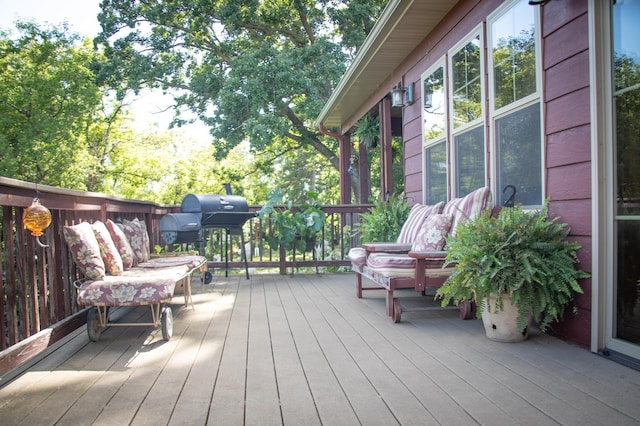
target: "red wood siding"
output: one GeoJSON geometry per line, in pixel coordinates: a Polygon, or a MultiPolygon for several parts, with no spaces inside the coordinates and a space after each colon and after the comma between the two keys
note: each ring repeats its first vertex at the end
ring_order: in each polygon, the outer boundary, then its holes
{"type": "Polygon", "coordinates": [[[544,88],[546,101],[550,101],[559,97],[589,86],[589,55],[588,51],[583,51],[548,69],[547,68],[544,88]]]}
{"type": "Polygon", "coordinates": [[[546,162],[548,168],[558,167],[563,165],[590,161],[591,156],[590,137],[591,126],[587,124],[578,127],[574,127],[548,135],[547,138],[546,162]]]}
{"type": "MultiPolygon", "coordinates": [[[[550,2],[544,8],[542,22],[544,83],[546,155],[546,195],[551,198],[550,215],[561,217],[561,221],[571,225],[571,238],[580,242],[583,248],[579,252],[581,268],[591,272],[592,262],[591,239],[592,234],[591,183],[590,101],[589,74],[589,51],[587,3],[581,0],[567,0],[562,2],[550,2]]],[[[586,347],[590,345],[591,322],[591,280],[583,280],[582,285],[584,293],[575,300],[579,308],[578,315],[567,314],[564,321],[553,328],[554,334],[586,347]]]]}

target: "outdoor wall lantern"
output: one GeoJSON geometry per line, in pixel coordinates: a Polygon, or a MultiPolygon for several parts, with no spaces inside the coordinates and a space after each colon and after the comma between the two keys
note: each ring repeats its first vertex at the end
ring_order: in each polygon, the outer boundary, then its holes
{"type": "Polygon", "coordinates": [[[391,90],[391,107],[402,107],[406,105],[406,104],[410,105],[414,102],[413,95],[413,82],[409,86],[403,87],[400,83],[391,90]]]}

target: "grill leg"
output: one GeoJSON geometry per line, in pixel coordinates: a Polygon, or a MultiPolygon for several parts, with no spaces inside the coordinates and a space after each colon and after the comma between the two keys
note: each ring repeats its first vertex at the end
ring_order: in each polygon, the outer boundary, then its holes
{"type": "Polygon", "coordinates": [[[248,262],[245,247],[244,235],[242,231],[242,229],[240,229],[241,247],[241,252],[244,260],[245,268],[246,278],[249,279],[248,264],[248,262]]]}
{"type": "Polygon", "coordinates": [[[225,277],[228,277],[228,273],[229,267],[228,262],[228,258],[229,250],[228,252],[229,239],[230,229],[226,227],[225,232],[225,277]]]}

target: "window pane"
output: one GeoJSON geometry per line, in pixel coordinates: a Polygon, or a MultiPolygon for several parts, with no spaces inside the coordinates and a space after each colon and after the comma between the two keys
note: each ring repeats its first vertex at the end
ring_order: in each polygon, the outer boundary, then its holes
{"type": "Polygon", "coordinates": [[[634,220],[620,220],[616,222],[617,232],[617,272],[615,306],[616,311],[615,337],[637,344],[640,343],[640,308],[640,287],[637,280],[640,275],[640,264],[638,260],[638,242],[640,238],[640,221],[634,220]]]}
{"type": "Polygon", "coordinates": [[[485,186],[484,126],[480,126],[454,137],[456,164],[456,197],[461,197],[481,187],[485,186]]]}
{"type": "Polygon", "coordinates": [[[615,202],[617,207],[616,218],[614,225],[617,230],[615,265],[616,278],[614,282],[615,298],[612,304],[614,322],[613,337],[635,344],[640,344],[640,286],[638,280],[640,273],[638,254],[640,247],[640,222],[637,218],[640,213],[640,118],[640,47],[638,43],[640,32],[638,21],[640,14],[640,3],[636,1],[623,1],[619,0],[612,5],[613,29],[613,46],[615,125],[615,202]]]}
{"type": "Polygon", "coordinates": [[[431,146],[426,149],[426,176],[427,180],[426,185],[427,192],[426,197],[426,204],[432,205],[438,202],[447,200],[447,174],[446,151],[446,146],[445,141],[431,146]]]}
{"type": "Polygon", "coordinates": [[[492,24],[492,45],[494,81],[494,108],[498,109],[535,92],[536,88],[535,37],[535,20],[534,13],[536,9],[528,5],[527,0],[522,0],[492,24]]]}
{"type": "Polygon", "coordinates": [[[445,133],[446,115],[444,85],[444,71],[443,67],[439,67],[434,72],[424,79],[423,84],[423,100],[424,140],[427,141],[442,137],[445,133]]]}
{"type": "Polygon", "coordinates": [[[452,57],[453,103],[453,124],[455,128],[470,122],[481,117],[481,97],[480,38],[479,34],[452,57]]]}
{"type": "Polygon", "coordinates": [[[619,2],[613,7],[614,29],[614,93],[616,128],[616,169],[617,211],[618,215],[640,215],[640,210],[640,156],[640,49],[637,42],[640,35],[640,28],[637,23],[637,19],[640,8],[637,2],[619,2]]]}
{"type": "Polygon", "coordinates": [[[496,141],[498,174],[497,179],[497,204],[502,205],[504,200],[503,188],[507,185],[514,185],[517,191],[515,198],[516,203],[520,203],[526,206],[542,205],[541,141],[540,126],[540,107],[537,103],[531,106],[518,110],[497,120],[496,121],[496,141]]]}

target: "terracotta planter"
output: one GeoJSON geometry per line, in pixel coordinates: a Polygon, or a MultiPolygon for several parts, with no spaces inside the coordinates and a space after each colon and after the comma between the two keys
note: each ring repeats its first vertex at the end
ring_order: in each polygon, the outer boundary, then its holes
{"type": "Polygon", "coordinates": [[[519,342],[528,339],[528,326],[523,333],[518,330],[517,324],[518,314],[518,310],[516,306],[511,304],[511,299],[509,295],[502,295],[503,301],[504,309],[495,313],[496,295],[491,295],[485,304],[482,314],[482,318],[487,338],[494,341],[503,342],[519,342]]]}

